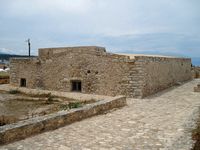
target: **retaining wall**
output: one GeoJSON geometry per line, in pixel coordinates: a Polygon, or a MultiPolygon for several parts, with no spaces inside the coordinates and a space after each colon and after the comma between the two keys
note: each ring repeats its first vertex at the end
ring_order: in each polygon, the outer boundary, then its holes
{"type": "Polygon", "coordinates": [[[23,139],[27,137],[41,133],[46,131],[53,130],[58,128],[86,118],[105,113],[110,110],[115,108],[119,108],[125,106],[126,104],[126,98],[122,96],[117,96],[119,97],[115,97],[110,100],[104,100],[91,104],[84,106],[84,107],[68,111],[63,111],[56,113],[40,117],[34,118],[16,123],[0,127],[0,145],[23,139]]]}

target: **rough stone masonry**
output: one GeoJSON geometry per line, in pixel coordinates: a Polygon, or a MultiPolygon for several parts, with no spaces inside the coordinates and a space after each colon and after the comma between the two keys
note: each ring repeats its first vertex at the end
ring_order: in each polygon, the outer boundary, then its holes
{"type": "Polygon", "coordinates": [[[128,97],[136,97],[141,98],[157,92],[168,87],[180,82],[186,81],[191,79],[191,59],[185,58],[178,58],[163,56],[157,56],[125,54],[115,54],[106,52],[106,49],[102,47],[88,46],[90,47],[77,47],[55,48],[49,48],[39,49],[39,56],[36,58],[13,58],[10,62],[10,85],[25,87],[68,92],[72,91],[75,92],[80,92],[89,94],[110,95],[108,96],[124,95],[128,97]]]}

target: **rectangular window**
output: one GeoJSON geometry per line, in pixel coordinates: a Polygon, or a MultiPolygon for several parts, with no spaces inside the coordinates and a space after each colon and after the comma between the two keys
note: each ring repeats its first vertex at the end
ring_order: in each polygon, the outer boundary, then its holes
{"type": "Polygon", "coordinates": [[[82,86],[81,81],[71,81],[71,90],[74,92],[81,92],[82,90],[82,86]]]}
{"type": "Polygon", "coordinates": [[[22,87],[26,87],[26,79],[25,78],[21,78],[20,83],[21,88],[22,87]]]}

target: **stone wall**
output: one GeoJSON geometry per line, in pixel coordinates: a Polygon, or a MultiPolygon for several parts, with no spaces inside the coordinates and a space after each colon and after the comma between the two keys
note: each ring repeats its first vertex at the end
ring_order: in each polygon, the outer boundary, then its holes
{"type": "Polygon", "coordinates": [[[141,98],[150,94],[152,94],[158,91],[166,88],[178,82],[189,80],[191,77],[191,59],[172,58],[160,57],[136,56],[133,59],[129,56],[107,53],[104,47],[70,47],[66,48],[53,48],[39,49],[39,57],[30,59],[11,59],[11,84],[19,87],[21,78],[26,78],[27,82],[27,87],[32,88],[69,92],[72,90],[72,81],[81,81],[82,85],[82,93],[114,96],[119,95],[124,95],[128,97],[136,97],[141,98]]]}
{"type": "Polygon", "coordinates": [[[18,122],[18,123],[7,125],[0,127],[0,145],[6,144],[14,141],[23,139],[33,135],[37,134],[51,130],[57,129],[58,128],[84,119],[95,115],[99,115],[107,112],[112,109],[122,107],[126,105],[126,98],[122,96],[118,96],[113,98],[109,100],[104,100],[85,106],[82,108],[78,108],[73,110],[67,111],[62,111],[52,114],[44,116],[38,117],[23,121],[18,122]]]}
{"type": "Polygon", "coordinates": [[[20,86],[20,80],[21,78],[25,78],[27,81],[27,87],[32,88],[36,88],[37,86],[37,79],[41,77],[41,73],[40,69],[41,69],[40,65],[40,61],[36,58],[14,58],[10,60],[10,84],[14,85],[15,86],[20,86]]]}
{"type": "Polygon", "coordinates": [[[141,86],[142,88],[140,89],[143,97],[150,95],[159,91],[165,89],[178,83],[179,85],[182,81],[183,82],[187,81],[191,79],[191,59],[183,58],[162,57],[157,57],[137,56],[139,57],[135,57],[136,61],[137,62],[141,65],[140,70],[141,79],[141,86]]]}
{"type": "Polygon", "coordinates": [[[54,50],[50,49],[48,58],[43,59],[44,57],[39,55],[40,58],[42,58],[41,62],[42,78],[43,83],[42,87],[45,87],[45,89],[52,90],[66,91],[67,92],[71,91],[71,81],[76,80],[80,80],[82,83],[82,92],[85,93],[95,94],[108,95],[112,96],[119,95],[123,93],[125,88],[122,89],[121,86],[124,81],[124,76],[128,75],[129,68],[127,64],[128,57],[110,54],[105,52],[105,49],[101,49],[94,47],[89,48],[85,48],[65,49],[62,52],[62,49],[58,49],[54,50]]]}
{"type": "Polygon", "coordinates": [[[131,61],[127,56],[123,56],[107,53],[105,52],[105,48],[97,47],[78,47],[74,48],[61,48],[39,49],[39,59],[11,59],[11,85],[19,86],[20,78],[26,78],[27,82],[27,87],[32,88],[39,88],[43,89],[70,92],[71,90],[71,82],[74,80],[80,80],[82,83],[82,93],[96,94],[107,95],[111,96],[120,95],[126,93],[126,88],[128,85],[127,77],[129,74],[129,61],[131,61]]]}
{"type": "Polygon", "coordinates": [[[200,78],[200,67],[192,67],[192,76],[195,80],[195,78],[200,78]]]}

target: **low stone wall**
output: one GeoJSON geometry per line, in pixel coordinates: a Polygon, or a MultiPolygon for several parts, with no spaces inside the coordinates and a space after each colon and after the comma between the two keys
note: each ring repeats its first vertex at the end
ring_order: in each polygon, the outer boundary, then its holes
{"type": "Polygon", "coordinates": [[[115,98],[108,100],[104,100],[91,104],[85,106],[81,108],[75,109],[68,111],[62,111],[52,114],[40,117],[38,117],[12,124],[0,127],[0,145],[23,139],[27,137],[41,133],[46,131],[53,130],[58,128],[86,118],[105,113],[110,110],[115,108],[119,108],[125,106],[126,104],[126,98],[122,96],[114,97],[115,98]]]}
{"type": "Polygon", "coordinates": [[[198,84],[197,87],[194,87],[194,92],[200,92],[200,84],[198,84]]]}

